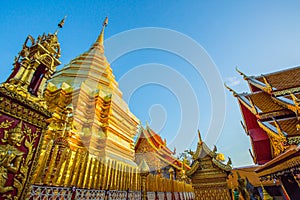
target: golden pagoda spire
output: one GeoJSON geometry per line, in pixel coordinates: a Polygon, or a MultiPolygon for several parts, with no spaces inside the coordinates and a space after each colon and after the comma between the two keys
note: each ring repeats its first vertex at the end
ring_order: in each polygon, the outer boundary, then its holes
{"type": "Polygon", "coordinates": [[[267,90],[269,93],[273,91],[273,87],[272,86],[264,75],[262,75],[263,80],[266,86],[267,90]]]}
{"type": "Polygon", "coordinates": [[[231,92],[232,92],[234,97],[237,97],[238,95],[233,89],[226,85],[226,83],[224,83],[225,88],[226,88],[231,92]]]}
{"type": "Polygon", "coordinates": [[[57,35],[58,33],[59,28],[62,28],[65,22],[65,20],[67,16],[68,15],[64,16],[64,18],[59,22],[57,26],[58,26],[57,30],[55,31],[54,35],[57,35]]]}
{"type": "Polygon", "coordinates": [[[198,138],[200,143],[202,143],[202,140],[200,130],[198,128],[198,138]]]}
{"type": "Polygon", "coordinates": [[[236,65],[235,71],[236,70],[242,77],[243,75],[244,80],[248,80],[249,79],[247,75],[240,71],[236,65]]]}
{"type": "Polygon", "coordinates": [[[266,200],[273,200],[273,197],[271,196],[270,195],[265,189],[262,184],[261,184],[263,195],[263,199],[266,200]]]}
{"type": "Polygon", "coordinates": [[[101,32],[96,41],[96,45],[97,44],[103,45],[104,39],[104,31],[106,27],[108,24],[108,18],[107,16],[103,22],[102,27],[102,28],[101,32]]]}

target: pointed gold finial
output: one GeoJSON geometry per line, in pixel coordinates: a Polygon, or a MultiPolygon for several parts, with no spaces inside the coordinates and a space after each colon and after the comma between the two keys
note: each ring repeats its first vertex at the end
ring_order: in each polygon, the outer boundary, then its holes
{"type": "MultiPolygon", "coordinates": [[[[300,99],[296,97],[296,95],[292,92],[290,92],[290,95],[296,108],[296,111],[294,111],[296,114],[296,116],[299,122],[300,119],[300,99]]],[[[298,126],[297,129],[298,131],[298,126]]]]}
{"type": "Polygon", "coordinates": [[[142,160],[139,166],[140,173],[149,173],[150,169],[146,161],[144,160],[146,159],[142,159],[142,160]]]}
{"type": "Polygon", "coordinates": [[[262,75],[262,77],[267,89],[267,92],[272,92],[273,91],[273,87],[272,86],[264,75],[262,75]]]}
{"type": "Polygon", "coordinates": [[[103,22],[103,27],[106,27],[108,24],[108,17],[106,16],[105,20],[103,22]]]}
{"type": "Polygon", "coordinates": [[[101,33],[100,34],[98,38],[97,39],[96,43],[100,43],[98,44],[103,45],[104,39],[104,31],[106,27],[108,24],[108,17],[106,17],[103,22],[102,27],[101,33]]]}
{"type": "Polygon", "coordinates": [[[247,100],[248,99],[251,106],[252,113],[253,112],[256,114],[258,114],[258,111],[256,106],[251,97],[252,96],[247,96],[247,100]]]}
{"type": "Polygon", "coordinates": [[[284,134],[280,125],[277,120],[273,117],[273,121],[276,127],[277,131],[279,135],[284,136],[284,134]]]}
{"type": "Polygon", "coordinates": [[[270,195],[265,189],[262,184],[261,184],[263,195],[263,199],[266,200],[273,200],[273,197],[271,196],[270,195]]]}
{"type": "Polygon", "coordinates": [[[202,143],[203,142],[201,136],[200,130],[198,128],[198,138],[200,143],[202,143]]]}
{"type": "Polygon", "coordinates": [[[62,28],[65,22],[65,20],[67,16],[68,15],[64,16],[64,18],[58,23],[58,27],[54,34],[57,35],[59,28],[62,28]]]}
{"type": "Polygon", "coordinates": [[[59,28],[62,28],[65,22],[65,20],[67,16],[68,15],[64,16],[64,17],[60,22],[58,25],[59,28]]]}
{"type": "Polygon", "coordinates": [[[216,144],[215,146],[214,144],[213,153],[216,154],[217,150],[216,144]]]}
{"type": "Polygon", "coordinates": [[[248,80],[249,79],[247,75],[240,71],[236,65],[236,68],[235,68],[238,73],[243,76],[244,80],[248,80]]]}
{"type": "Polygon", "coordinates": [[[232,164],[231,158],[229,157],[228,156],[228,160],[226,165],[229,166],[233,165],[232,164]]]}
{"type": "Polygon", "coordinates": [[[237,97],[238,95],[235,91],[228,86],[227,87],[226,83],[224,83],[225,88],[226,88],[231,92],[232,92],[234,97],[237,97]]]}
{"type": "Polygon", "coordinates": [[[296,107],[300,107],[300,99],[298,99],[294,93],[290,92],[290,95],[296,107]]]}

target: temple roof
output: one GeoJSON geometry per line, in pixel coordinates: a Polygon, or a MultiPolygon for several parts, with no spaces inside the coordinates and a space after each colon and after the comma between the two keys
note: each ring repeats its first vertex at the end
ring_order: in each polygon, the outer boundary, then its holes
{"type": "Polygon", "coordinates": [[[247,79],[250,84],[253,84],[261,89],[267,91],[268,89],[266,88],[271,87],[272,91],[289,90],[287,89],[295,88],[300,86],[300,78],[299,80],[300,72],[300,67],[294,67],[296,68],[292,68],[272,73],[262,75],[258,76],[253,76],[247,77],[247,79]]]}
{"type": "Polygon", "coordinates": [[[161,137],[156,133],[147,125],[145,130],[143,127],[141,127],[139,136],[137,140],[136,139],[135,149],[137,149],[138,148],[141,141],[140,139],[144,137],[153,148],[155,151],[159,151],[164,152],[170,155],[174,153],[166,146],[166,141],[163,141],[161,137]]]}
{"type": "Polygon", "coordinates": [[[259,121],[259,125],[265,130],[268,132],[271,132],[278,135],[282,134],[287,137],[289,143],[292,143],[297,142],[293,140],[298,140],[296,141],[300,142],[300,138],[299,122],[296,117],[292,117],[290,118],[278,119],[275,121],[276,120],[264,121],[259,121]]]}
{"type": "Polygon", "coordinates": [[[282,171],[287,171],[288,169],[299,168],[300,164],[300,146],[291,146],[289,149],[275,158],[261,166],[258,167],[255,171],[260,177],[271,176],[271,178],[272,178],[276,177],[277,173],[282,173],[282,171]]]}
{"type": "MultiPolygon", "coordinates": [[[[136,152],[144,138],[152,148],[154,152],[156,152],[160,159],[167,163],[171,164],[174,167],[178,169],[182,168],[182,161],[179,160],[173,156],[175,152],[173,152],[168,148],[166,144],[166,140],[162,140],[162,138],[147,125],[145,129],[142,126],[140,129],[139,136],[136,141],[135,148],[135,150],[136,152]]],[[[187,169],[191,168],[189,166],[185,164],[185,168],[187,169]]]]}
{"type": "MultiPolygon", "coordinates": [[[[294,144],[298,144],[300,141],[300,122],[300,81],[299,77],[300,73],[300,67],[297,67],[258,76],[248,76],[237,69],[238,73],[242,75],[244,79],[248,81],[252,93],[243,93],[239,94],[232,89],[225,85],[233,94],[238,100],[244,120],[243,128],[245,129],[246,133],[250,135],[252,143],[252,147],[255,155],[259,152],[265,152],[266,147],[262,148],[260,142],[265,140],[265,144],[270,143],[270,152],[272,158],[277,156],[284,152],[289,145],[294,144]]],[[[262,161],[255,157],[256,163],[262,163],[262,161]]]]}
{"type": "Polygon", "coordinates": [[[199,131],[198,133],[199,139],[196,151],[194,153],[192,159],[193,157],[193,162],[190,170],[188,170],[186,174],[189,176],[193,175],[197,170],[197,169],[201,168],[201,160],[206,157],[209,156],[214,164],[219,168],[227,172],[230,172],[232,168],[231,165],[231,159],[228,160],[227,164],[225,164],[218,159],[218,155],[216,146],[215,145],[213,150],[212,150],[207,146],[205,142],[202,141],[201,136],[199,131]]]}
{"type": "Polygon", "coordinates": [[[267,114],[270,115],[270,114],[275,115],[284,115],[292,112],[289,111],[284,107],[276,103],[269,94],[263,91],[259,91],[250,94],[246,93],[236,95],[240,101],[254,114],[258,114],[263,117],[265,117],[261,115],[267,114]]]}

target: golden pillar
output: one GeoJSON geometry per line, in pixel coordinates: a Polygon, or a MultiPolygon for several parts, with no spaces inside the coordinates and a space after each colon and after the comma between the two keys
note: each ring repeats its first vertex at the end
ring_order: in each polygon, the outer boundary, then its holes
{"type": "Polygon", "coordinates": [[[108,159],[108,162],[106,170],[106,179],[105,177],[106,181],[106,188],[107,190],[110,189],[111,174],[113,162],[112,160],[108,159]]]}
{"type": "Polygon", "coordinates": [[[91,158],[90,171],[89,170],[88,182],[88,186],[87,186],[90,190],[93,186],[93,182],[94,178],[93,179],[94,175],[95,163],[96,159],[95,158],[91,158]]]}
{"type": "Polygon", "coordinates": [[[89,157],[89,156],[88,152],[85,152],[85,155],[81,163],[80,169],[80,173],[78,178],[77,187],[81,187],[82,189],[83,185],[84,177],[87,164],[89,157]]]}
{"type": "Polygon", "coordinates": [[[83,153],[79,150],[77,151],[78,153],[78,159],[77,159],[73,162],[76,162],[75,166],[74,171],[71,182],[71,186],[76,186],[78,182],[79,174],[80,176],[80,170],[82,162],[83,158],[84,160],[85,154],[81,154],[83,153]]]}
{"type": "Polygon", "coordinates": [[[147,176],[149,175],[149,171],[150,171],[149,167],[144,159],[143,159],[139,167],[140,171],[141,179],[141,184],[142,196],[142,200],[147,200],[147,190],[146,186],[147,176]]]}
{"type": "MultiPolygon", "coordinates": [[[[59,146],[57,145],[55,145],[53,149],[53,150],[49,164],[48,169],[46,173],[46,174],[45,178],[44,183],[49,184],[51,183],[52,179],[51,180],[52,176],[51,178],[53,171],[54,167],[55,167],[57,155],[58,154],[59,146]]],[[[51,152],[51,150],[48,151],[51,152]]],[[[46,162],[45,163],[46,165],[46,162]]]]}
{"type": "Polygon", "coordinates": [[[87,161],[87,165],[85,171],[84,179],[83,184],[83,188],[88,188],[88,185],[90,177],[91,163],[93,158],[90,156],[89,157],[87,161]]]}
{"type": "Polygon", "coordinates": [[[169,170],[170,175],[170,179],[171,183],[170,182],[171,186],[172,200],[176,199],[175,198],[174,193],[174,170],[171,166],[169,170]]]}
{"type": "Polygon", "coordinates": [[[99,175],[98,177],[99,171],[99,158],[95,158],[94,168],[93,177],[92,176],[93,180],[93,183],[92,188],[94,189],[98,189],[98,181],[99,175]]]}
{"type": "Polygon", "coordinates": [[[67,154],[68,150],[67,148],[64,148],[59,159],[59,163],[57,167],[57,170],[54,177],[54,181],[56,185],[59,185],[59,183],[61,179],[61,175],[63,172],[63,168],[66,161],[67,154]]]}
{"type": "Polygon", "coordinates": [[[104,164],[104,160],[100,158],[99,159],[99,168],[98,172],[99,170],[98,175],[97,188],[104,189],[102,188],[103,186],[102,182],[103,178],[103,170],[105,166],[104,164]]]}
{"type": "Polygon", "coordinates": [[[75,151],[71,151],[70,159],[69,159],[68,163],[68,167],[66,169],[65,175],[64,186],[70,186],[70,183],[72,179],[73,173],[74,168],[76,164],[75,162],[78,158],[78,151],[74,152],[75,151]]]}
{"type": "Polygon", "coordinates": [[[106,187],[107,181],[106,183],[107,178],[107,174],[108,170],[109,161],[104,158],[103,163],[103,170],[102,175],[103,173],[102,178],[102,188],[103,190],[107,189],[106,187]]]}
{"type": "Polygon", "coordinates": [[[45,140],[44,142],[39,159],[33,179],[32,183],[38,184],[43,182],[42,181],[41,179],[43,174],[45,170],[46,165],[51,151],[53,144],[53,140],[50,140],[48,144],[45,140]]]}

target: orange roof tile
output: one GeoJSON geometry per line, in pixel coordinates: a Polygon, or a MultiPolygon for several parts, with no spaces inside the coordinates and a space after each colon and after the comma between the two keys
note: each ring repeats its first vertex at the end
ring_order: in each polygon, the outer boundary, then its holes
{"type": "Polygon", "coordinates": [[[247,96],[253,101],[254,105],[260,109],[262,113],[272,112],[280,110],[284,110],[285,108],[279,105],[273,101],[270,95],[265,92],[261,91],[259,92],[253,93],[247,96]]]}
{"type": "Polygon", "coordinates": [[[291,88],[298,87],[300,86],[300,78],[299,80],[300,72],[300,67],[294,67],[296,68],[291,68],[289,69],[276,72],[268,74],[261,76],[254,77],[254,79],[255,79],[263,83],[264,83],[263,76],[267,79],[268,83],[275,89],[278,90],[282,90],[291,88]]]}
{"type": "Polygon", "coordinates": [[[164,142],[160,136],[151,129],[147,127],[147,128],[143,130],[143,132],[146,138],[158,149],[162,149],[168,153],[168,154],[172,154],[173,152],[167,147],[165,142],[164,142]]]}
{"type": "MultiPolygon", "coordinates": [[[[155,152],[157,152],[160,157],[168,162],[173,164],[174,165],[178,167],[176,168],[181,168],[182,166],[182,161],[179,160],[173,156],[173,152],[166,146],[166,144],[158,134],[148,127],[147,128],[142,130],[141,134],[137,140],[136,147],[135,145],[135,149],[136,151],[142,140],[142,138],[145,138],[148,143],[152,146],[155,152]]],[[[189,167],[186,163],[185,165],[185,169],[190,169],[190,165],[189,167]]]]}
{"type": "MultiPolygon", "coordinates": [[[[295,136],[300,135],[300,131],[298,130],[297,129],[297,124],[299,124],[299,120],[298,122],[297,118],[287,118],[289,119],[285,119],[277,120],[278,124],[279,123],[281,130],[285,132],[288,136],[295,136]]],[[[274,121],[269,122],[273,127],[277,127],[276,126],[274,121]]]]}

